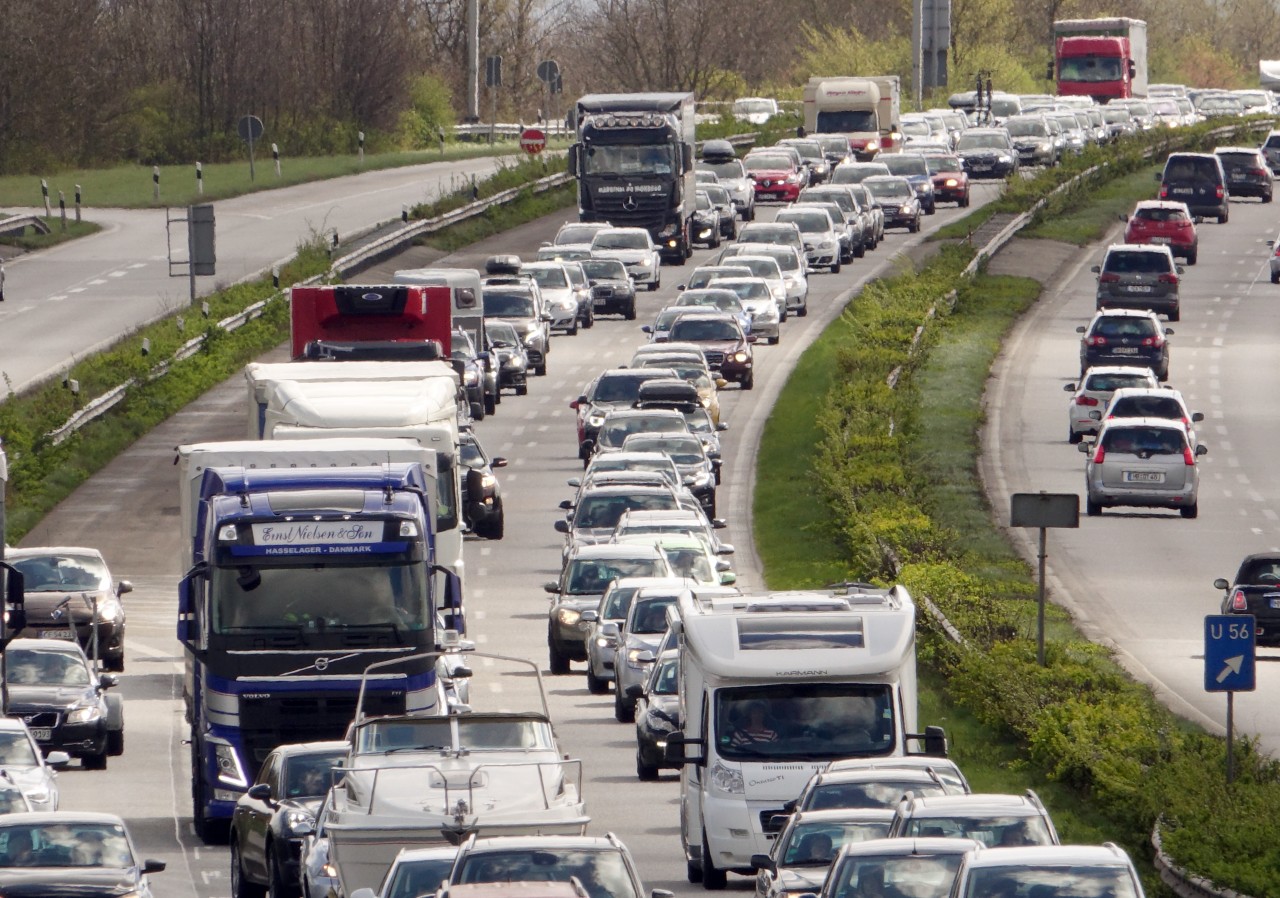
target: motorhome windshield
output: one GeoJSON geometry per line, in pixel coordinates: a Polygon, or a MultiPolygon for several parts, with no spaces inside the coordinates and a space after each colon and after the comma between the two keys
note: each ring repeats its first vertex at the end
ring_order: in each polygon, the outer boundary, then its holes
{"type": "Polygon", "coordinates": [[[817,113],[816,123],[818,131],[839,133],[854,132],[865,132],[878,130],[875,110],[822,110],[817,113]]]}
{"type": "Polygon", "coordinates": [[[890,686],[879,684],[781,683],[719,690],[715,698],[715,742],[717,755],[729,760],[747,761],[758,758],[807,760],[886,755],[895,747],[895,721],[890,686]]]}

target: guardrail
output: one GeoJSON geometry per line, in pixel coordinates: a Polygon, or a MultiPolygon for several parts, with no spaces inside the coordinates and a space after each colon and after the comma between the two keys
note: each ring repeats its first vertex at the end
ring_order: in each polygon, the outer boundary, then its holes
{"type": "Polygon", "coordinates": [[[28,226],[43,234],[51,233],[50,227],[40,216],[33,214],[24,214],[0,219],[0,234],[6,234],[16,231],[24,230],[28,226]]]}

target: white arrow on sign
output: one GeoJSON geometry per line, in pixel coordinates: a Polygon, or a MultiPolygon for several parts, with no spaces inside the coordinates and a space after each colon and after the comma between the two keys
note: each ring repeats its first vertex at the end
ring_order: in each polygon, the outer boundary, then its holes
{"type": "Polygon", "coordinates": [[[1238,675],[1240,671],[1244,657],[1242,654],[1231,658],[1224,659],[1224,667],[1217,677],[1216,682],[1220,684],[1230,675],[1238,675]]]}

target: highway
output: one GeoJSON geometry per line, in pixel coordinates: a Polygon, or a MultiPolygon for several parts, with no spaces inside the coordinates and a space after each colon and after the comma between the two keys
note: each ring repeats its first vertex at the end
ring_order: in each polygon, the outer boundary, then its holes
{"type": "MultiPolygon", "coordinates": [[[[126,600],[129,618],[127,669],[121,687],[126,697],[127,750],[106,772],[81,771],[76,764],[61,776],[65,807],[117,810],[126,817],[145,854],[168,862],[169,869],[155,878],[162,894],[176,898],[219,898],[229,895],[227,848],[202,846],[191,832],[186,730],[181,707],[181,650],[175,638],[175,586],[178,575],[177,504],[173,447],[182,443],[243,437],[247,402],[243,382],[234,377],[149,434],[76,493],[23,541],[25,545],[84,544],[101,547],[116,576],[131,579],[137,588],[126,600]]],[[[570,402],[593,375],[606,366],[625,362],[643,337],[638,327],[672,299],[683,274],[712,253],[701,249],[687,268],[666,268],[661,292],[640,294],[641,314],[635,323],[605,317],[575,337],[554,337],[547,378],[534,378],[527,397],[506,396],[497,413],[476,427],[489,453],[509,457],[512,464],[499,472],[508,518],[503,542],[467,542],[470,630],[483,650],[528,657],[546,666],[547,597],[540,586],[557,575],[562,537],[553,530],[559,502],[570,494],[565,481],[581,472],[570,402]]],[[[635,853],[645,884],[692,896],[702,890],[686,882],[678,838],[678,785],[674,772],[665,772],[659,783],[640,783],[634,773],[634,727],[613,721],[611,696],[589,696],[579,664],[571,676],[545,678],[562,750],[585,761],[585,797],[594,832],[615,831],[635,853]]],[[[926,236],[892,232],[879,250],[833,274],[812,275],[809,317],[788,319],[779,346],[758,346],[756,388],[747,394],[730,386],[723,393],[725,472],[719,510],[731,523],[726,540],[738,546],[736,564],[744,588],[759,587],[760,579],[750,545],[750,500],[756,441],[773,401],[800,352],[842,308],[850,293],[871,277],[892,270],[894,253],[926,236]]],[[[530,254],[571,212],[521,227],[440,263],[473,266],[497,251],[530,254]]],[[[484,689],[511,707],[526,706],[533,698],[530,678],[497,679],[486,665],[479,665],[472,689],[484,689]]],[[[423,264],[417,250],[365,276],[376,281],[393,268],[423,264]]],[[[966,212],[947,205],[925,220],[926,232],[966,212]]],[[[994,198],[997,187],[986,185],[974,188],[975,206],[994,198]]],[[[751,879],[731,877],[730,890],[750,889],[751,879]]],[[[772,209],[761,208],[760,219],[772,217],[772,209]]]]}
{"type": "MultiPolygon", "coordinates": [[[[185,218],[185,208],[132,210],[87,207],[84,218],[104,227],[100,233],[18,258],[6,265],[6,300],[0,307],[0,374],[15,393],[65,371],[76,360],[111,345],[120,337],[189,303],[189,284],[185,267],[178,270],[182,277],[170,277],[166,218],[185,218]]],[[[503,162],[503,158],[488,157],[381,170],[246,195],[215,203],[217,274],[197,279],[197,294],[203,295],[262,273],[293,255],[299,246],[315,237],[344,236],[401,216],[402,207],[435,199],[467,182],[473,174],[483,180],[503,162]]],[[[174,259],[186,260],[186,224],[174,224],[174,259]]]]}
{"type": "MultiPolygon", "coordinates": [[[[1216,577],[1231,578],[1246,553],[1280,550],[1280,473],[1273,462],[1280,439],[1280,369],[1275,364],[1275,339],[1280,330],[1280,288],[1269,283],[1267,240],[1275,237],[1274,207],[1249,199],[1232,202],[1229,224],[1199,224],[1199,264],[1186,267],[1181,284],[1182,320],[1172,324],[1170,385],[1182,391],[1191,409],[1206,414],[1198,435],[1210,452],[1200,460],[1199,518],[1185,521],[1172,511],[1129,508],[1107,509],[1100,518],[1083,517],[1083,457],[1067,441],[1065,384],[1077,381],[1079,335],[1074,331],[1093,315],[1095,277],[1088,268],[1102,259],[1100,248],[1077,255],[1012,333],[990,381],[983,470],[998,518],[1008,513],[1010,493],[1025,491],[1075,492],[1081,494],[1081,528],[1049,533],[1049,582],[1054,598],[1069,608],[1092,639],[1115,649],[1124,664],[1179,713],[1214,730],[1225,731],[1226,696],[1204,692],[1203,616],[1220,612],[1221,592],[1210,585],[1216,577]]],[[[1256,692],[1235,696],[1236,733],[1258,737],[1265,750],[1280,751],[1280,719],[1273,700],[1280,686],[1280,651],[1259,649],[1256,692]]],[[[1013,531],[1029,558],[1033,531],[1013,531]]]]}

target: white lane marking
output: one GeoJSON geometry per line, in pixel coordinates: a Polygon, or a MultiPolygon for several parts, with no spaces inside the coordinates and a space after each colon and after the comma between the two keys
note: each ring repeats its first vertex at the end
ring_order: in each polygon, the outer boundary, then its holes
{"type": "Polygon", "coordinates": [[[123,270],[109,272],[108,277],[115,278],[120,278],[126,276],[128,272],[123,270]]]}
{"type": "Polygon", "coordinates": [[[88,286],[96,286],[103,285],[107,283],[107,281],[103,279],[94,279],[87,282],[88,286]]]}
{"type": "Polygon", "coordinates": [[[48,302],[58,302],[63,301],[68,298],[66,294],[61,294],[48,297],[48,302]]]}
{"type": "Polygon", "coordinates": [[[75,294],[82,293],[87,289],[84,287],[75,287],[69,289],[68,293],[75,294]]]}

